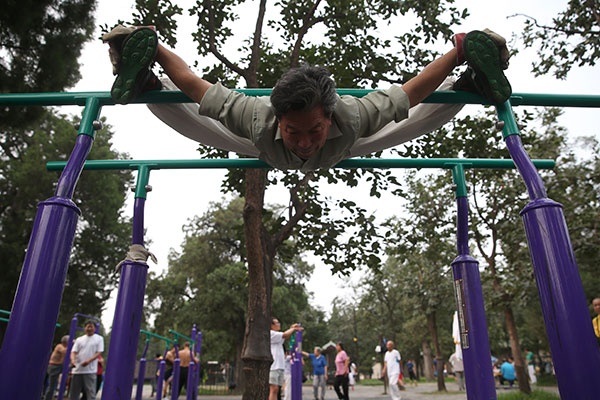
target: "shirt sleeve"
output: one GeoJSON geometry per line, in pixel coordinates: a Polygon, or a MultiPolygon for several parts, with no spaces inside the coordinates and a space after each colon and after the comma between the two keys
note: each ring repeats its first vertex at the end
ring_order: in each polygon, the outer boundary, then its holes
{"type": "Polygon", "coordinates": [[[283,332],[271,331],[271,344],[283,344],[284,342],[283,336],[283,332]]]}
{"type": "Polygon", "coordinates": [[[242,93],[233,91],[217,83],[208,89],[200,102],[198,110],[199,114],[207,116],[220,122],[232,132],[236,135],[242,137],[253,140],[253,123],[256,105],[271,108],[257,97],[247,96],[242,93]]]}
{"type": "Polygon", "coordinates": [[[381,130],[384,126],[393,121],[398,122],[408,117],[408,111],[410,107],[410,102],[407,95],[402,88],[396,85],[392,85],[389,89],[381,91],[374,91],[361,98],[357,99],[360,119],[359,137],[364,137],[369,136],[381,130]]]}
{"type": "Polygon", "coordinates": [[[100,336],[98,336],[98,342],[96,352],[103,352],[104,350],[104,341],[102,337],[100,336]]]}

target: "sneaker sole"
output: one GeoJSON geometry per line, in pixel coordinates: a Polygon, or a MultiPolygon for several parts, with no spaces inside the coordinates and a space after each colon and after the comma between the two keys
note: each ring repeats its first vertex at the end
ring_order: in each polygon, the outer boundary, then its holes
{"type": "Polygon", "coordinates": [[[463,41],[463,49],[468,65],[475,70],[477,78],[483,82],[477,82],[480,90],[484,93],[485,97],[495,104],[501,104],[510,98],[512,91],[511,85],[502,71],[500,63],[500,55],[496,44],[488,35],[480,31],[472,31],[467,34],[463,41]]]}
{"type": "Polygon", "coordinates": [[[111,91],[111,96],[116,103],[121,104],[127,104],[141,92],[150,69],[158,50],[158,39],[155,31],[148,28],[141,28],[131,33],[124,41],[122,49],[118,75],[113,84],[111,91]]]}

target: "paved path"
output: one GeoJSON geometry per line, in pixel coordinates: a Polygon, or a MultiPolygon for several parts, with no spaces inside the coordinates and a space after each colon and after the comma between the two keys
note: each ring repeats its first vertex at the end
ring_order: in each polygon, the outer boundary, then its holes
{"type": "MultiPolygon", "coordinates": [[[[455,383],[447,383],[446,386],[449,392],[444,394],[437,392],[437,383],[421,383],[416,387],[411,386],[402,392],[402,400],[467,400],[466,393],[455,391],[456,387],[455,383]]],[[[354,389],[349,393],[350,400],[390,400],[389,395],[383,395],[383,386],[370,386],[356,385],[354,389]]],[[[205,400],[237,400],[242,399],[240,395],[233,396],[217,395],[211,396],[198,396],[198,399],[205,400]]],[[[313,399],[312,386],[305,385],[303,388],[303,399],[308,400],[313,399]]],[[[324,400],[337,400],[337,397],[333,389],[328,389],[324,400]]],[[[144,400],[153,400],[150,396],[150,385],[144,386],[144,400]]],[[[558,387],[540,387],[540,389],[558,394],[558,387]]],[[[496,393],[508,393],[519,389],[508,389],[498,388],[496,393]]],[[[181,395],[178,400],[185,400],[185,396],[181,395]]],[[[135,398],[135,386],[134,389],[132,398],[135,398]]],[[[101,399],[100,392],[96,399],[101,399]]],[[[172,399],[168,397],[166,400],[172,399]]]]}

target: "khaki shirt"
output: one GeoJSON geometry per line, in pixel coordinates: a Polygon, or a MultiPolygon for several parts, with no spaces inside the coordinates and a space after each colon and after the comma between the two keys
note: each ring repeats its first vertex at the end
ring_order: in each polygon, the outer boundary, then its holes
{"type": "Polygon", "coordinates": [[[56,365],[61,365],[63,364],[67,348],[60,343],[55,346],[54,350],[51,355],[49,362],[49,364],[56,365]]]}
{"type": "Polygon", "coordinates": [[[361,98],[346,95],[339,97],[332,118],[332,124],[325,144],[317,153],[307,160],[303,160],[284,145],[275,115],[270,103],[269,97],[254,97],[230,90],[217,83],[208,89],[199,106],[199,114],[218,120],[234,134],[251,140],[260,152],[259,158],[275,168],[284,170],[291,169],[312,170],[331,167],[349,156],[351,148],[358,138],[372,135],[392,121],[398,122],[408,117],[410,103],[407,95],[400,87],[395,85],[384,91],[375,91],[361,98]]]}

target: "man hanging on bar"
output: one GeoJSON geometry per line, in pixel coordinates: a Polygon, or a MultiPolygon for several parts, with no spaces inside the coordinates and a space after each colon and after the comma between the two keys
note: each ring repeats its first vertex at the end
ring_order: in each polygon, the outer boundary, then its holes
{"type": "MultiPolygon", "coordinates": [[[[176,87],[198,104],[198,113],[218,121],[229,131],[241,138],[249,139],[255,148],[259,158],[276,168],[311,170],[330,167],[353,155],[351,150],[357,140],[375,135],[390,123],[397,123],[408,118],[410,109],[419,104],[442,84],[456,66],[467,63],[467,69],[453,86],[454,90],[464,90],[479,94],[494,104],[504,103],[511,96],[511,87],[503,72],[507,68],[509,55],[504,38],[488,30],[454,35],[452,49],[425,67],[422,72],[401,86],[393,85],[387,90],[373,92],[361,98],[336,95],[334,81],[325,67],[307,65],[292,69],[283,74],[273,89],[270,98],[247,96],[224,87],[220,83],[212,84],[196,75],[180,57],[160,44],[155,31],[150,27],[130,28],[118,26],[102,38],[109,43],[113,71],[117,76],[110,92],[116,103],[127,104],[146,90],[160,89],[162,85],[151,69],[156,60],[176,87]]],[[[461,107],[448,105],[450,119],[461,107]]],[[[389,147],[399,142],[387,139],[380,147],[389,147]]],[[[428,129],[422,129],[407,139],[426,133],[428,129]]]]}

